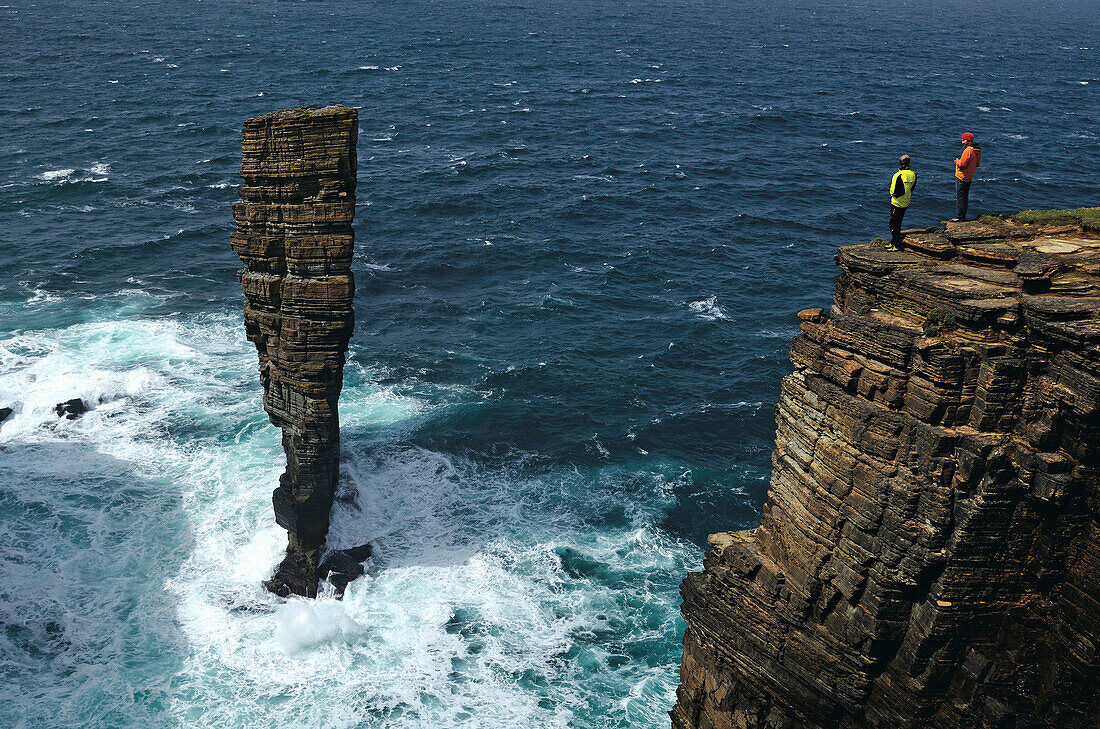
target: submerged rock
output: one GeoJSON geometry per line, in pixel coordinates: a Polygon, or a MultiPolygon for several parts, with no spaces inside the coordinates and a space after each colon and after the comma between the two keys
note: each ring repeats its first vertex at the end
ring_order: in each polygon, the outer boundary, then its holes
{"type": "Polygon", "coordinates": [[[338,597],[342,597],[348,583],[364,573],[363,563],[371,556],[372,550],[370,545],[363,545],[347,549],[328,551],[322,558],[318,565],[317,572],[319,578],[328,580],[335,587],[338,597]]]}
{"type": "Polygon", "coordinates": [[[14,412],[12,408],[8,407],[0,407],[0,423],[2,423],[14,412]]]}
{"type": "Polygon", "coordinates": [[[840,249],[833,307],[803,312],[790,357],[796,368],[782,383],[770,489],[758,528],[712,535],[703,570],[684,579],[682,613],[687,623],[677,704],[671,714],[675,729],[781,729],[901,727],[1095,727],[1100,725],[1100,366],[1100,235],[1083,228],[1051,230],[1010,219],[986,219],[912,233],[901,252],[877,243],[840,249]]]}
{"type": "Polygon", "coordinates": [[[319,552],[325,540],[339,468],[339,427],[338,406],[345,354],[354,323],[352,261],[356,174],[357,111],[347,107],[278,111],[245,121],[243,129],[240,200],[233,208],[237,229],[230,243],[246,267],[238,273],[245,299],[244,316],[247,338],[257,346],[265,408],[272,422],[282,429],[287,468],[272,496],[276,521],[288,530],[287,556],[265,586],[274,593],[316,596],[319,552]]]}
{"type": "Polygon", "coordinates": [[[58,416],[71,420],[75,419],[89,410],[81,398],[75,398],[55,405],[55,411],[58,416]]]}

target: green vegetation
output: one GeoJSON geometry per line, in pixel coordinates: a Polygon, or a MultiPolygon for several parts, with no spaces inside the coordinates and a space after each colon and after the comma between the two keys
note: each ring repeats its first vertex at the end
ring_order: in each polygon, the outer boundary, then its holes
{"type": "Polygon", "coordinates": [[[1081,208],[1060,210],[1025,210],[1014,216],[1016,220],[1027,223],[1040,224],[1073,224],[1080,225],[1087,229],[1100,232],[1100,207],[1081,208]]]}
{"type": "Polygon", "coordinates": [[[326,116],[354,112],[350,107],[339,105],[331,105],[320,108],[302,106],[294,108],[271,111],[254,118],[249,122],[258,122],[276,119],[290,119],[305,116],[315,117],[320,116],[326,116]]]}
{"type": "Polygon", "coordinates": [[[925,337],[935,336],[941,333],[952,331],[957,327],[956,314],[947,312],[941,308],[935,308],[930,311],[922,325],[923,333],[925,337]]]}

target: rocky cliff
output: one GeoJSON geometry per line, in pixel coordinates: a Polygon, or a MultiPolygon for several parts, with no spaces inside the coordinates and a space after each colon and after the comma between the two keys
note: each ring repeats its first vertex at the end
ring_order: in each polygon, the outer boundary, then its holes
{"type": "Polygon", "coordinates": [[[329,526],[329,514],[338,477],[340,445],[338,407],[346,349],[353,329],[352,224],[355,209],[357,112],[345,106],[272,112],[243,123],[240,201],[232,209],[238,227],[230,243],[245,265],[238,275],[245,298],[244,317],[247,336],[258,349],[264,406],[272,422],[281,429],[288,464],[272,497],[277,522],[288,530],[287,554],[266,587],[279,594],[317,595],[319,555],[329,526]]]}
{"type": "Polygon", "coordinates": [[[790,354],[796,370],[782,382],[770,489],[758,528],[712,535],[703,572],[689,575],[681,586],[686,630],[677,705],[671,713],[675,729],[747,728],[1100,727],[1100,253],[1100,234],[1073,216],[1034,215],[951,224],[939,231],[909,231],[902,251],[879,242],[840,249],[834,301],[828,310],[805,310],[790,354]]]}

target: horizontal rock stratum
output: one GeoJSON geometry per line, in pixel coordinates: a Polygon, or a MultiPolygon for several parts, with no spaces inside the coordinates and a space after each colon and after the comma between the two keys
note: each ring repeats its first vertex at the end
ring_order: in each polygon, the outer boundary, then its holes
{"type": "Polygon", "coordinates": [[[243,122],[240,201],[232,209],[238,227],[230,242],[245,266],[238,274],[245,298],[244,315],[246,334],[258,350],[264,406],[272,422],[280,428],[288,465],[272,498],[277,522],[288,530],[287,554],[266,587],[279,594],[317,595],[319,552],[325,541],[339,470],[340,447],[338,405],[346,353],[354,322],[352,262],[356,175],[357,110],[340,106],[317,109],[298,109],[274,112],[243,122]]]}
{"type": "Polygon", "coordinates": [[[675,729],[960,728],[1097,727],[1100,716],[1100,234],[1069,216],[1064,223],[1028,223],[1057,217],[1034,215],[947,224],[946,229],[908,233],[903,251],[878,242],[840,249],[833,306],[804,312],[790,354],[796,370],[782,382],[770,489],[758,529],[712,535],[702,572],[689,575],[681,586],[686,630],[677,705],[671,713],[675,729]]]}

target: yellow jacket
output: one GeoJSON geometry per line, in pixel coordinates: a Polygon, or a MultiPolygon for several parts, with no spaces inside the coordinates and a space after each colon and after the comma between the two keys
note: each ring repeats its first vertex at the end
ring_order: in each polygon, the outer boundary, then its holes
{"type": "Polygon", "coordinates": [[[896,207],[903,208],[907,208],[910,204],[913,190],[916,180],[916,173],[909,169],[901,169],[895,173],[890,182],[891,204],[896,207]],[[899,197],[894,197],[893,192],[894,188],[899,175],[904,188],[904,194],[899,197]]]}

